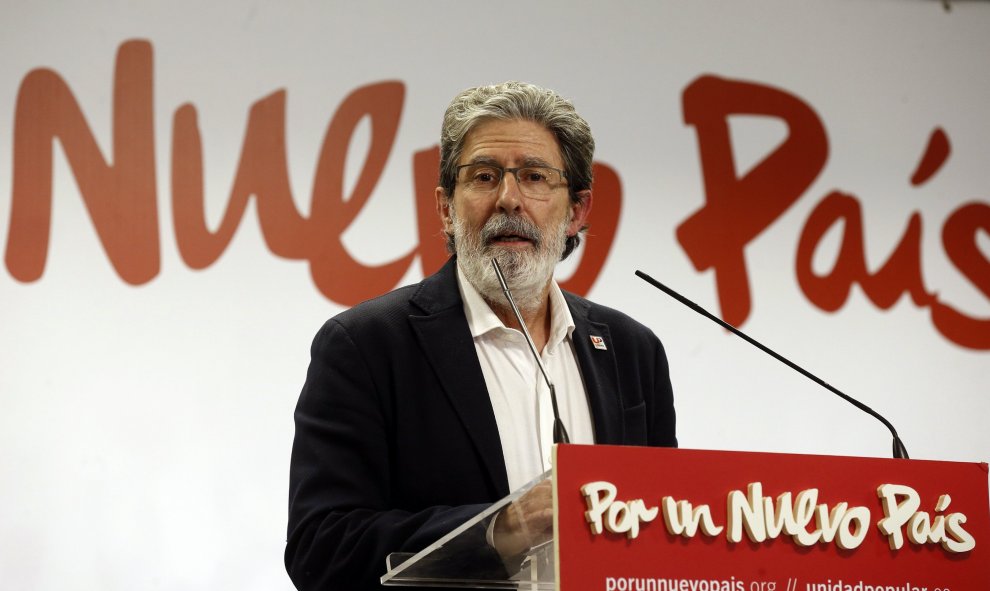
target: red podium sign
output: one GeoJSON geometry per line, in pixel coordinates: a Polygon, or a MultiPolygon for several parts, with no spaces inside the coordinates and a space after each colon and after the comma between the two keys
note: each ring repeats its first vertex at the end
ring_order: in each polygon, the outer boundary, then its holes
{"type": "Polygon", "coordinates": [[[605,446],[561,445],[556,447],[554,479],[558,589],[569,591],[977,591],[990,590],[990,503],[987,464],[605,446]]]}

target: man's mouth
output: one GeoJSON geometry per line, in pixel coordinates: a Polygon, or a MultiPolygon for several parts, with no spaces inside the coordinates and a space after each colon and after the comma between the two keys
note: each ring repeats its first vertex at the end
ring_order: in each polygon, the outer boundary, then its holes
{"type": "Polygon", "coordinates": [[[533,241],[527,237],[514,234],[495,235],[490,241],[491,243],[506,242],[525,242],[529,243],[533,241]]]}
{"type": "Polygon", "coordinates": [[[491,218],[481,232],[482,243],[487,246],[496,245],[502,245],[508,247],[522,247],[526,246],[537,247],[541,244],[538,229],[519,218],[502,215],[491,218]]]}

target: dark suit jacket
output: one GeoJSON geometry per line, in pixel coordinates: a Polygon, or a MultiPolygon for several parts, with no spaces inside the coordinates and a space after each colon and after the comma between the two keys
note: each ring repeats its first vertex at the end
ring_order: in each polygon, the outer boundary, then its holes
{"type": "MultiPolygon", "coordinates": [[[[297,589],[376,589],[390,551],[418,551],[510,492],[496,422],[457,286],[455,260],[451,259],[436,275],[356,306],[327,321],[312,342],[311,363],[295,414],[296,432],[291,459],[288,540],[284,562],[297,589]]],[[[576,326],[572,337],[588,396],[597,443],[666,446],[676,446],[674,410],[666,357],[661,344],[651,331],[622,313],[564,293],[576,326]],[[607,350],[594,349],[591,336],[603,337],[607,350]]]]}

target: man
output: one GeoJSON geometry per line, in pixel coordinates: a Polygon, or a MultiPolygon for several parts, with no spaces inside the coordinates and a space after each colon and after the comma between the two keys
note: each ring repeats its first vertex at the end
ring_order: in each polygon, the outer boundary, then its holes
{"type": "MultiPolygon", "coordinates": [[[[556,263],[576,247],[592,204],[591,175],[594,144],[589,128],[570,103],[553,92],[528,84],[513,82],[463,91],[447,108],[442,129],[440,184],[436,191],[437,209],[453,256],[435,276],[356,306],[328,321],[315,338],[307,379],[298,403],[291,469],[287,569],[298,589],[376,589],[389,552],[416,552],[549,468],[552,421],[547,388],[495,276],[490,259],[497,258],[558,395],[561,415],[572,442],[676,446],[674,410],[665,353],[653,333],[623,314],[561,291],[551,277],[556,263]]],[[[549,530],[549,488],[539,487],[497,518],[489,539],[500,555],[510,558],[549,530]]]]}

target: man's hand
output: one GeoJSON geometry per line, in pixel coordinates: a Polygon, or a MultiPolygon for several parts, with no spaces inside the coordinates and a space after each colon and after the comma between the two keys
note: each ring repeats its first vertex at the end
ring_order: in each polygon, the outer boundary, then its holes
{"type": "Polygon", "coordinates": [[[552,484],[549,479],[539,483],[521,497],[504,508],[496,518],[493,531],[493,538],[495,549],[503,559],[510,559],[552,538],[553,531],[552,484]]]}

